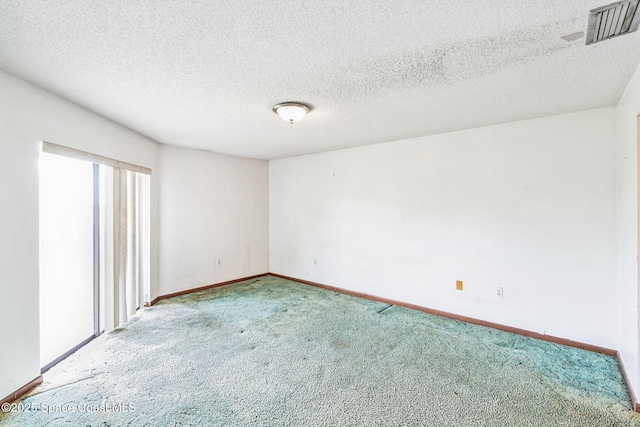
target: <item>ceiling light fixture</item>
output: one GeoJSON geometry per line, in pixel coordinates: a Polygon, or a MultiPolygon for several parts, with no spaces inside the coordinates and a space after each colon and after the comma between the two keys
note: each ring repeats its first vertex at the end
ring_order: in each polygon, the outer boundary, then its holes
{"type": "Polygon", "coordinates": [[[293,125],[293,122],[301,120],[304,116],[310,112],[310,108],[304,104],[293,102],[284,102],[286,103],[281,103],[273,107],[273,111],[284,120],[288,121],[293,125]]]}

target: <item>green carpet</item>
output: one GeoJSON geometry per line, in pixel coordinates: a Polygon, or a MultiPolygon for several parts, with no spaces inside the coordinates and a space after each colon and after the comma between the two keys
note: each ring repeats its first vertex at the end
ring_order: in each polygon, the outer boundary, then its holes
{"type": "Polygon", "coordinates": [[[123,327],[98,338],[45,374],[45,383],[19,402],[35,412],[0,414],[0,426],[385,426],[640,426],[640,414],[633,413],[619,368],[614,358],[316,288],[270,276],[168,300],[142,311],[123,327]],[[61,412],[64,404],[74,412],[61,412]]]}

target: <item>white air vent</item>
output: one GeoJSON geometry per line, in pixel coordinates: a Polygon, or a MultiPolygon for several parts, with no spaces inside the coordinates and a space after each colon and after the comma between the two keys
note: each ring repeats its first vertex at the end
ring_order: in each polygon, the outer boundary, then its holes
{"type": "Polygon", "coordinates": [[[640,0],[621,0],[609,5],[598,8],[590,11],[588,29],[586,40],[587,45],[636,31],[640,22],[640,12],[638,12],[638,5],[640,0]]]}

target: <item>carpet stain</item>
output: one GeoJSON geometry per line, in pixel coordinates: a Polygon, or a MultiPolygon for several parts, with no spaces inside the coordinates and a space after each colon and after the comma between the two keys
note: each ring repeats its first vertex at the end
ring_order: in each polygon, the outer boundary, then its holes
{"type": "Polygon", "coordinates": [[[166,300],[137,313],[126,325],[96,339],[45,374],[45,382],[18,402],[35,409],[30,412],[0,414],[0,426],[343,426],[599,426],[640,426],[640,414],[633,412],[617,361],[612,357],[524,337],[392,305],[371,301],[268,276],[166,300]],[[68,404],[74,411],[50,411],[68,404]]]}

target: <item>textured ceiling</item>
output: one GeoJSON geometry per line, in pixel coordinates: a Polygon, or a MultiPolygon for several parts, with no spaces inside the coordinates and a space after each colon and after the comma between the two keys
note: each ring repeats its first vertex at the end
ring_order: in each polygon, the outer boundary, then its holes
{"type": "Polygon", "coordinates": [[[270,159],[400,139],[616,104],[640,59],[639,32],[585,47],[584,38],[569,43],[560,36],[587,30],[588,10],[606,4],[608,0],[472,0],[362,1],[344,0],[306,1],[93,0],[1,0],[0,5],[0,69],[43,88],[162,143],[201,148],[234,155],[270,159]],[[313,110],[302,122],[290,125],[271,112],[272,105],[286,101],[306,102],[313,110]]]}

